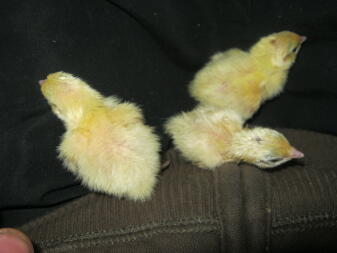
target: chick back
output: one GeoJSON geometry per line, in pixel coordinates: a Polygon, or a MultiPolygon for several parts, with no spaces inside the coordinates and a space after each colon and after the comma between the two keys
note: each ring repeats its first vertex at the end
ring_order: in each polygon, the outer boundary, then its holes
{"type": "Polygon", "coordinates": [[[200,167],[212,169],[231,159],[228,152],[230,149],[232,137],[235,131],[241,130],[241,124],[240,119],[231,112],[219,110],[213,110],[213,108],[201,106],[203,107],[198,107],[191,112],[178,114],[169,119],[165,126],[166,131],[172,136],[175,145],[181,152],[186,159],[191,161],[200,167]]]}
{"type": "Polygon", "coordinates": [[[113,107],[106,106],[95,110],[86,115],[76,128],[65,133],[63,140],[59,148],[60,152],[60,157],[64,159],[67,166],[73,172],[91,189],[119,196],[126,195],[134,199],[144,199],[150,196],[154,185],[156,181],[156,175],[159,169],[159,141],[152,128],[143,124],[143,118],[139,108],[132,104],[124,103],[113,107]]]}
{"type": "Polygon", "coordinates": [[[262,99],[261,84],[263,80],[263,75],[256,68],[248,53],[238,49],[232,49],[221,53],[214,55],[209,63],[197,73],[194,79],[189,86],[190,93],[195,99],[203,104],[208,105],[215,106],[222,109],[230,109],[238,113],[244,119],[251,117],[254,112],[259,108],[262,99]]]}

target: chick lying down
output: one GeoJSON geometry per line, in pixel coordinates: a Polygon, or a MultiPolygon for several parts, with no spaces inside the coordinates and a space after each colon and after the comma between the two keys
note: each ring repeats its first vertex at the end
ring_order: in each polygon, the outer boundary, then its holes
{"type": "Polygon", "coordinates": [[[213,107],[205,106],[199,106],[189,112],[184,112],[170,118],[165,125],[166,132],[171,136],[176,147],[186,159],[203,168],[213,169],[227,162],[233,161],[237,162],[242,161],[255,165],[261,168],[269,168],[277,166],[295,158],[302,158],[303,154],[290,145],[286,138],[280,133],[271,129],[258,127],[254,128],[244,128],[242,119],[238,114],[231,110],[220,110],[213,107]]]}
{"type": "Polygon", "coordinates": [[[160,147],[158,138],[154,133],[152,128],[144,124],[143,116],[139,107],[131,103],[123,103],[118,99],[114,97],[105,98],[82,80],[64,72],[49,74],[46,80],[40,81],[42,93],[46,97],[54,112],[65,124],[66,131],[58,148],[59,156],[64,162],[65,166],[81,180],[89,189],[121,197],[125,196],[134,200],[143,200],[150,197],[156,182],[156,177],[160,166],[159,151],[160,147]]]}

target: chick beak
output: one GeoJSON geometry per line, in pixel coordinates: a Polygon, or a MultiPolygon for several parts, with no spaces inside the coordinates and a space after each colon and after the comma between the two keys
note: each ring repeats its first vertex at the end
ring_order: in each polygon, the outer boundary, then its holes
{"type": "Polygon", "coordinates": [[[304,43],[302,42],[306,41],[307,37],[305,36],[301,36],[300,41],[300,43],[304,43]]]}
{"type": "Polygon", "coordinates": [[[46,81],[44,80],[39,80],[39,85],[43,86],[41,85],[46,81]]]}
{"type": "Polygon", "coordinates": [[[294,159],[296,159],[303,158],[304,156],[304,154],[298,150],[294,148],[292,148],[290,152],[290,157],[294,159]]]}

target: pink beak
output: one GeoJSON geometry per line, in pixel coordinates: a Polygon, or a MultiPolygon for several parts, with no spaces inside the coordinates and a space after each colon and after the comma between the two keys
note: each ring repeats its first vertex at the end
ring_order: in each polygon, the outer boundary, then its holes
{"type": "Polygon", "coordinates": [[[301,41],[299,42],[304,43],[302,42],[306,41],[307,37],[305,36],[301,36],[301,41]]]}
{"type": "Polygon", "coordinates": [[[304,154],[298,150],[294,148],[292,148],[290,155],[291,158],[300,159],[298,158],[303,158],[304,156],[304,154]]]}
{"type": "Polygon", "coordinates": [[[45,80],[39,80],[39,84],[42,85],[43,84],[45,80]]]}

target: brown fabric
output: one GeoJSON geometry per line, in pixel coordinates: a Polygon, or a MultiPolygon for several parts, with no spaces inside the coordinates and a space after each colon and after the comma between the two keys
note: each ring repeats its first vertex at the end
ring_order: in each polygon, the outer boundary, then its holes
{"type": "Polygon", "coordinates": [[[275,171],[263,171],[245,164],[239,165],[231,163],[224,165],[213,172],[197,168],[184,160],[175,150],[168,151],[165,157],[171,161],[169,167],[163,171],[152,200],[141,203],[118,199],[114,197],[92,193],[65,206],[43,217],[21,227],[33,240],[37,252],[210,252],[284,252],[295,247],[305,249],[304,241],[319,232],[322,238],[314,238],[311,244],[315,247],[333,252],[337,249],[337,242],[331,238],[337,234],[337,228],[334,218],[337,214],[336,189],[336,176],[337,168],[335,158],[337,154],[337,137],[296,130],[283,130],[285,134],[292,143],[304,152],[306,156],[303,161],[290,163],[275,171]],[[302,240],[295,241],[295,237],[302,240]]]}
{"type": "Polygon", "coordinates": [[[296,162],[296,166],[278,170],[268,174],[268,182],[271,186],[270,191],[272,218],[271,224],[272,228],[272,237],[271,246],[274,252],[306,252],[304,251],[324,252],[324,248],[332,248],[331,252],[337,252],[337,153],[337,138],[332,136],[307,132],[287,131],[287,136],[295,146],[304,151],[306,159],[296,162]]]}

